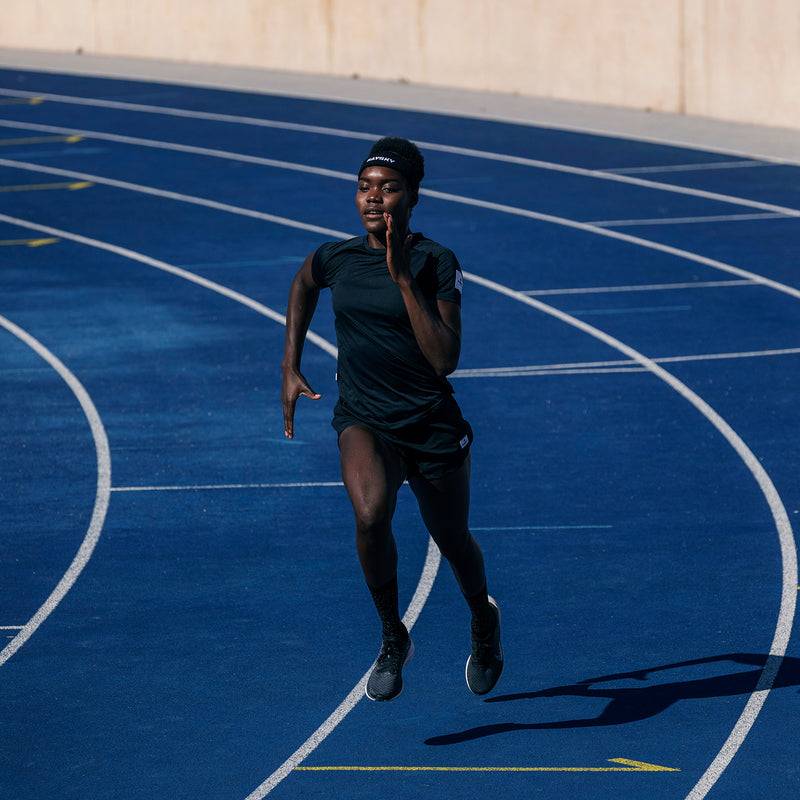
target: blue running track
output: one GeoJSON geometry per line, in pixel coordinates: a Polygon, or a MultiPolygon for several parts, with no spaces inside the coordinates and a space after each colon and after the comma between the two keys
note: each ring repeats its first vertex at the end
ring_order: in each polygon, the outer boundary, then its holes
{"type": "Polygon", "coordinates": [[[80,800],[433,797],[580,798],[587,800],[789,800],[800,791],[795,727],[800,711],[800,651],[794,639],[800,436],[800,167],[790,162],[542,126],[241,91],[8,69],[0,70],[0,425],[2,432],[0,797],[80,800]],[[279,396],[285,302],[290,280],[305,256],[325,241],[361,233],[353,201],[355,171],[372,140],[385,133],[415,139],[426,155],[427,175],[413,227],[455,249],[466,272],[463,356],[452,383],[474,431],[472,527],[485,552],[491,591],[502,607],[506,672],[491,696],[474,698],[463,683],[470,621],[452,576],[428,542],[409,491],[403,490],[396,517],[402,602],[417,645],[401,697],[389,705],[363,700],[363,681],[379,646],[379,628],[357,564],[349,503],[341,484],[331,413],[336,394],[332,313],[323,293],[304,356],[304,372],[323,400],[299,403],[294,441],[284,439],[279,396]]]}

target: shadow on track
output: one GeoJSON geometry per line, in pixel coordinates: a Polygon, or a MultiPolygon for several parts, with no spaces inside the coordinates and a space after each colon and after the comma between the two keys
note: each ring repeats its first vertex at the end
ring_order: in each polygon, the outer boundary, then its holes
{"type": "MultiPolygon", "coordinates": [[[[535,691],[502,695],[487,699],[486,703],[505,703],[524,700],[570,696],[590,698],[608,698],[610,702],[599,716],[591,718],[533,723],[508,722],[478,727],[463,731],[429,738],[424,743],[435,746],[455,744],[509,732],[543,729],[583,728],[627,724],[655,716],[681,700],[695,700],[749,694],[755,690],[764,668],[773,657],[759,654],[735,653],[681,662],[652,668],[588,679],[575,684],[535,691]],[[654,675],[672,670],[730,663],[755,668],[710,677],[655,683],[640,686],[604,687],[604,683],[631,681],[646,682],[654,675]]],[[[773,689],[800,686],[800,658],[784,658],[773,689]]]]}

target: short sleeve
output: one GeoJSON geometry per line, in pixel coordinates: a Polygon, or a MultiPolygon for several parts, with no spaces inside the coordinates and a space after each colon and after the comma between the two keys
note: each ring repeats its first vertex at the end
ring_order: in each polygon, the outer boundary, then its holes
{"type": "Polygon", "coordinates": [[[325,252],[326,248],[324,244],[313,254],[311,269],[313,280],[319,287],[324,288],[328,286],[328,283],[325,272],[325,252]]]}
{"type": "Polygon", "coordinates": [[[437,276],[438,280],[437,299],[456,303],[460,306],[463,288],[463,273],[455,254],[444,247],[438,258],[437,276]]]}

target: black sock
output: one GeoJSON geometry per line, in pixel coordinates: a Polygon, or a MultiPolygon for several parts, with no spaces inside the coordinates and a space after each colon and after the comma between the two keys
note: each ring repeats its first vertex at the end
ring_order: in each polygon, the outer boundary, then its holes
{"type": "Polygon", "coordinates": [[[398,584],[396,576],[378,589],[369,588],[371,594],[383,626],[383,639],[403,640],[408,636],[408,632],[399,615],[398,584]]]}
{"type": "Polygon", "coordinates": [[[472,614],[472,629],[480,638],[484,638],[494,629],[496,622],[496,617],[494,612],[488,601],[488,593],[485,583],[483,588],[480,592],[465,598],[472,614]]]}

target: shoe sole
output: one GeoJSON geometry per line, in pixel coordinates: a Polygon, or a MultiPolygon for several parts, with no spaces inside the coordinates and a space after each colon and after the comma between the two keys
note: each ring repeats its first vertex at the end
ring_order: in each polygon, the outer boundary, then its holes
{"type": "MultiPolygon", "coordinates": [[[[401,695],[404,687],[404,683],[401,683],[401,687],[399,692],[391,698],[383,698],[371,696],[368,691],[368,684],[365,685],[364,693],[367,698],[374,702],[390,702],[401,695]]],[[[402,671],[412,658],[415,651],[413,640],[410,640],[410,645],[408,651],[401,667],[401,682],[402,680],[402,671]]]]}
{"type": "MultiPolygon", "coordinates": [[[[469,684],[468,674],[471,655],[470,655],[467,660],[465,667],[465,680],[470,691],[477,696],[482,696],[489,693],[496,686],[497,680],[492,688],[485,692],[479,693],[473,691],[469,684]]],[[[501,613],[497,602],[490,595],[488,599],[497,612],[497,621],[498,627],[501,623],[501,613]]],[[[499,644],[500,660],[504,665],[504,655],[502,647],[502,643],[499,644]]],[[[499,681],[500,674],[497,679],[499,681]]]]}

